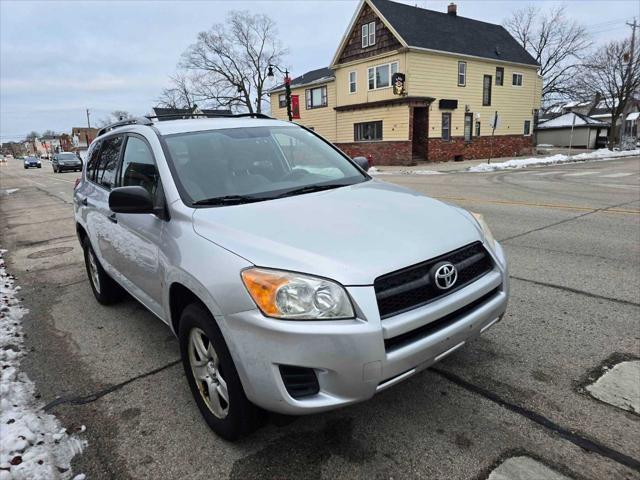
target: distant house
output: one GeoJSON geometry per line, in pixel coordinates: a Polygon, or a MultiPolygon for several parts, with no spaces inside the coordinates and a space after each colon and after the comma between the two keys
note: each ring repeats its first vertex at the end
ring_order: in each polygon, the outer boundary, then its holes
{"type": "MultiPolygon", "coordinates": [[[[456,4],[450,4],[445,12],[438,12],[388,0],[361,0],[345,34],[336,40],[337,48],[329,67],[313,70],[293,79],[291,85],[293,102],[299,106],[295,121],[318,132],[351,156],[372,155],[377,164],[410,164],[419,161],[442,161],[458,159],[486,158],[493,148],[493,155],[508,156],[531,152],[533,127],[540,105],[542,79],[538,74],[539,64],[502,26],[458,16],[456,4]],[[497,110],[498,120],[493,137],[492,120],[497,110]]],[[[287,105],[284,85],[270,90],[272,116],[287,120],[287,105]]]]}
{"type": "Polygon", "coordinates": [[[609,123],[598,120],[576,112],[568,112],[556,117],[541,123],[537,126],[537,143],[540,144],[552,145],[558,147],[566,147],[570,146],[592,149],[602,145],[606,142],[606,138],[608,133],[609,123]]]}
{"type": "Polygon", "coordinates": [[[197,105],[192,108],[176,108],[154,107],[154,114],[159,121],[182,119],[191,118],[195,116],[199,116],[214,117],[224,115],[230,115],[233,113],[228,109],[200,109],[197,105]]]}
{"type": "MultiPolygon", "coordinates": [[[[588,117],[592,119],[606,123],[611,127],[612,115],[611,109],[606,104],[617,106],[617,101],[608,102],[599,95],[595,95],[594,98],[588,101],[573,101],[555,104],[544,110],[540,116],[540,124],[570,112],[574,112],[588,117]]],[[[629,101],[626,118],[618,117],[615,128],[624,127],[624,136],[631,136],[637,138],[640,126],[640,92],[636,92],[629,101]]]]}

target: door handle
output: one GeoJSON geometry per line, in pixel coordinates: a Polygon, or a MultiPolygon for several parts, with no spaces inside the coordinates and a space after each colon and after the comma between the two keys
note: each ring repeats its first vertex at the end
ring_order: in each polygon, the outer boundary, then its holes
{"type": "Polygon", "coordinates": [[[113,223],[117,223],[118,221],[116,215],[116,213],[112,213],[112,214],[108,216],[108,219],[113,223]]]}

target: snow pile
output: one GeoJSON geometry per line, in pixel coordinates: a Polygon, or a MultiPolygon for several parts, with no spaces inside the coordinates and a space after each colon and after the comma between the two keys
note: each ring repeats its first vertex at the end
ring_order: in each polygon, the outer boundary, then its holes
{"type": "Polygon", "coordinates": [[[489,172],[498,170],[502,170],[524,168],[534,166],[560,164],[577,162],[589,160],[605,160],[623,157],[640,155],[640,150],[611,151],[605,148],[586,153],[570,156],[559,154],[547,157],[536,157],[511,160],[499,163],[477,165],[469,168],[468,172],[489,172]]]}
{"type": "Polygon", "coordinates": [[[409,169],[393,170],[386,170],[382,171],[377,168],[373,166],[367,171],[371,175],[437,175],[444,173],[432,170],[409,169]]]}
{"type": "MultiPolygon", "coordinates": [[[[35,399],[35,386],[25,373],[19,372],[20,358],[24,355],[21,319],[28,312],[21,305],[17,297],[19,287],[14,285],[14,278],[6,273],[3,256],[6,251],[0,249],[0,480],[10,480],[69,479],[72,475],[70,464],[72,458],[81,452],[87,443],[73,435],[69,435],[54,416],[46,413],[42,410],[43,404],[35,399]]],[[[84,426],[77,430],[84,431],[84,426]]]]}

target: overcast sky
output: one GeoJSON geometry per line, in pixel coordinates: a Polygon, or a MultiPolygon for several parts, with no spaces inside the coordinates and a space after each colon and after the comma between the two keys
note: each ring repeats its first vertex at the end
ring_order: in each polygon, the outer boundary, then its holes
{"type": "MultiPolygon", "coordinates": [[[[85,109],[90,108],[92,125],[113,110],[124,110],[140,115],[149,112],[170,74],[174,73],[181,53],[195,40],[197,32],[208,29],[212,24],[224,21],[227,12],[235,8],[269,14],[279,24],[280,38],[290,51],[285,61],[295,76],[311,69],[328,65],[358,3],[354,0],[204,1],[46,1],[40,2],[0,0],[0,139],[4,141],[20,139],[33,130],[41,132],[46,129],[64,132],[87,123],[85,109]]],[[[597,43],[630,35],[624,22],[640,15],[639,0],[559,1],[534,1],[544,9],[564,4],[569,15],[586,26],[597,43]]],[[[526,1],[458,0],[458,15],[500,24],[510,12],[528,5],[526,1]]],[[[412,0],[405,3],[444,12],[448,1],[412,0]]]]}

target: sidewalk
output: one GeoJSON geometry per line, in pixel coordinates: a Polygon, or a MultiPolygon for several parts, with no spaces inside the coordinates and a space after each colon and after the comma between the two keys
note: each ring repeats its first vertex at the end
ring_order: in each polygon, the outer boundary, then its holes
{"type": "MultiPolygon", "coordinates": [[[[374,173],[383,174],[428,174],[449,173],[467,171],[472,167],[488,164],[488,159],[477,159],[473,160],[438,162],[421,162],[413,166],[398,166],[376,165],[375,161],[373,166],[378,170],[374,173]]],[[[558,155],[566,155],[570,152],[568,148],[539,148],[538,153],[529,155],[492,158],[489,164],[495,164],[507,162],[514,160],[520,160],[538,158],[542,159],[558,155]]],[[[594,152],[597,150],[585,149],[572,149],[571,156],[594,152]]],[[[584,159],[585,162],[590,159],[584,159]]]]}

